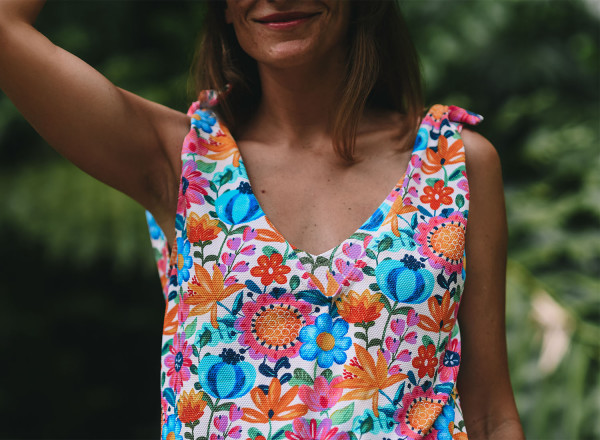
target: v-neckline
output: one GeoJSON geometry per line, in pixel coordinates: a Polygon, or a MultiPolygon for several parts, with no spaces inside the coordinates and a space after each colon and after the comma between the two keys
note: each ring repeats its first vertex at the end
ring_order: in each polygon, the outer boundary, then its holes
{"type": "MultiPolygon", "coordinates": [[[[406,177],[411,167],[411,161],[418,143],[418,135],[410,151],[410,156],[405,169],[399,180],[395,183],[392,189],[388,192],[383,200],[373,212],[354,231],[341,242],[335,246],[323,252],[316,254],[297,247],[288,241],[286,237],[280,232],[264,210],[255,195],[257,205],[264,214],[264,218],[271,229],[281,237],[284,244],[290,248],[296,254],[304,254],[315,260],[320,257],[327,257],[331,258],[331,254],[335,252],[333,257],[337,256],[342,249],[344,244],[348,242],[353,236],[361,231],[366,223],[367,225],[373,217],[378,211],[386,206],[389,198],[397,191],[404,192],[406,183],[406,177]]],[[[248,183],[254,195],[253,187],[248,175],[243,157],[239,148],[238,143],[231,132],[228,132],[235,153],[238,155],[240,164],[240,176],[248,183]]],[[[422,127],[424,118],[421,118],[417,131],[422,127]]]]}

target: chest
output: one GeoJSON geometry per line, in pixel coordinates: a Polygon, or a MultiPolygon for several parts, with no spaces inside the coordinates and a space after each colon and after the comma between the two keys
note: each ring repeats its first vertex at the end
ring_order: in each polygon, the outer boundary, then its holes
{"type": "Polygon", "coordinates": [[[336,246],[358,229],[377,209],[401,182],[410,157],[410,151],[395,152],[398,146],[392,142],[378,145],[374,154],[350,166],[340,165],[333,152],[295,151],[274,148],[254,143],[239,142],[239,147],[254,195],[268,218],[279,232],[295,247],[317,255],[336,246]]]}

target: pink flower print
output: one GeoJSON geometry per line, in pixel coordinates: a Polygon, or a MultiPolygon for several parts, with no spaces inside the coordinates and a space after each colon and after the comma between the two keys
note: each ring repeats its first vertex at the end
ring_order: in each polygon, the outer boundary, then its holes
{"type": "Polygon", "coordinates": [[[414,197],[418,197],[418,193],[415,187],[410,187],[408,191],[408,195],[409,194],[414,197]]]}
{"type": "Polygon", "coordinates": [[[342,381],[344,377],[340,376],[333,379],[330,384],[324,376],[318,376],[315,380],[313,386],[301,385],[298,391],[299,398],[308,406],[311,411],[319,412],[327,410],[333,407],[341,397],[343,389],[333,387],[338,383],[342,381]]]}
{"type": "Polygon", "coordinates": [[[191,374],[189,367],[193,364],[190,358],[192,354],[192,347],[188,345],[184,335],[178,332],[174,337],[173,343],[169,348],[170,354],[165,357],[164,362],[165,366],[169,368],[167,375],[169,378],[169,385],[174,389],[175,393],[179,393],[184,382],[190,379],[191,374]]]}
{"type": "Polygon", "coordinates": [[[245,242],[249,241],[255,238],[258,234],[256,230],[248,226],[244,229],[242,237],[244,242],[245,242]]]}
{"type": "Polygon", "coordinates": [[[373,236],[372,235],[368,235],[364,238],[363,243],[363,247],[366,249],[370,243],[373,238],[373,236]]]}
{"type": "MultiPolygon", "coordinates": [[[[189,314],[190,308],[190,304],[189,304],[184,301],[180,301],[179,305],[178,306],[178,322],[185,322],[189,314]]],[[[188,294],[186,291],[184,294],[184,299],[188,294]]]]}
{"type": "MultiPolygon", "coordinates": [[[[304,270],[304,268],[301,262],[298,260],[296,263],[296,267],[300,270],[304,270]]],[[[304,273],[302,277],[303,278],[305,279],[309,277],[309,275],[308,273],[304,273]]]]}
{"type": "Polygon", "coordinates": [[[247,256],[251,256],[255,254],[256,245],[247,245],[240,250],[240,253],[247,256]]]}
{"type": "Polygon", "coordinates": [[[229,412],[229,417],[232,423],[242,418],[243,414],[243,409],[242,411],[241,407],[235,405],[231,405],[229,412]]]}
{"type": "Polygon", "coordinates": [[[397,335],[401,335],[404,331],[405,325],[405,323],[403,319],[398,318],[391,321],[390,326],[391,330],[397,335]]]}
{"type": "Polygon", "coordinates": [[[190,153],[202,155],[206,154],[208,151],[203,140],[204,139],[199,138],[195,130],[191,130],[185,138],[183,146],[182,153],[190,153]]]}
{"type": "Polygon", "coordinates": [[[236,238],[231,238],[227,240],[227,247],[232,250],[234,251],[237,250],[240,246],[242,241],[240,237],[234,237],[236,238]]]}
{"type": "Polygon", "coordinates": [[[389,374],[392,375],[397,374],[401,372],[401,369],[399,365],[397,364],[395,365],[393,365],[389,370],[389,374]]]}
{"type": "Polygon", "coordinates": [[[238,282],[238,279],[234,276],[229,276],[224,282],[224,286],[227,287],[238,282]]]}
{"type": "Polygon", "coordinates": [[[224,433],[226,431],[228,424],[228,417],[224,415],[219,415],[219,416],[213,419],[213,423],[216,429],[219,431],[224,433]]]}
{"type": "Polygon", "coordinates": [[[417,184],[420,184],[421,182],[421,177],[420,173],[414,173],[412,177],[413,181],[417,184]]]}
{"type": "Polygon", "coordinates": [[[420,320],[420,316],[416,313],[414,309],[410,309],[407,314],[407,321],[408,327],[411,327],[419,324],[420,320]]]}
{"type": "Polygon", "coordinates": [[[338,258],[335,262],[336,269],[343,275],[343,283],[345,286],[349,286],[349,281],[361,281],[364,276],[362,272],[348,261],[344,261],[338,258]]]}
{"type": "Polygon", "coordinates": [[[223,263],[227,266],[229,266],[233,263],[235,259],[235,255],[230,253],[225,253],[221,255],[221,259],[223,263]]]}
{"type": "Polygon", "coordinates": [[[396,360],[403,362],[407,362],[411,360],[411,353],[406,349],[402,350],[401,350],[396,357],[396,360]]]}
{"type": "Polygon", "coordinates": [[[365,251],[363,249],[359,244],[353,243],[344,243],[342,247],[342,250],[345,255],[350,258],[354,260],[361,258],[365,255],[365,251]]]}
{"type": "MultiPolygon", "coordinates": [[[[422,163],[422,161],[420,157],[418,155],[414,154],[411,157],[410,164],[413,168],[417,168],[421,167],[422,163]]],[[[414,180],[414,175],[413,178],[414,180]]]]}
{"type": "Polygon", "coordinates": [[[209,183],[207,179],[203,177],[201,172],[197,170],[197,166],[196,162],[192,160],[189,160],[184,163],[182,171],[181,182],[180,195],[177,208],[177,213],[183,213],[185,209],[189,209],[192,203],[197,204],[204,204],[204,195],[207,195],[207,191],[203,188],[209,187],[209,183]]]}
{"type": "Polygon", "coordinates": [[[225,438],[219,434],[212,433],[210,437],[210,440],[222,440],[225,438]]]}
{"type": "Polygon", "coordinates": [[[440,360],[439,376],[442,382],[455,381],[457,377],[460,363],[461,342],[455,338],[450,341],[447,345],[445,351],[444,351],[440,360]]]}
{"type": "Polygon", "coordinates": [[[389,335],[385,340],[385,344],[387,348],[390,352],[394,352],[398,349],[400,344],[400,340],[393,338],[389,335]]]}
{"type": "Polygon", "coordinates": [[[237,263],[232,267],[232,271],[239,272],[245,272],[249,270],[249,266],[247,262],[241,261],[237,263]]]}
{"type": "Polygon", "coordinates": [[[405,337],[405,341],[411,344],[415,344],[417,340],[417,333],[415,332],[409,332],[405,337]]]}
{"type": "Polygon", "coordinates": [[[231,428],[227,434],[227,436],[233,438],[237,439],[241,437],[242,431],[241,425],[240,427],[239,425],[231,428]]]}
{"type": "Polygon", "coordinates": [[[222,264],[218,264],[218,267],[224,277],[227,273],[228,267],[226,265],[222,264]]]}
{"type": "Polygon", "coordinates": [[[304,418],[297,418],[293,420],[293,426],[294,432],[288,431],[285,434],[286,438],[290,440],[348,440],[349,436],[347,432],[339,432],[338,427],[331,429],[332,423],[330,419],[325,419],[321,421],[317,429],[317,421],[314,419],[308,420],[304,418]]]}
{"type": "Polygon", "coordinates": [[[389,194],[386,199],[387,200],[392,202],[396,200],[400,194],[399,188],[397,189],[396,189],[389,194]]]}
{"type": "MultiPolygon", "coordinates": [[[[467,179],[462,179],[458,182],[457,187],[466,192],[465,198],[468,200],[470,199],[470,196],[468,183],[467,179]]],[[[464,171],[463,174],[465,174],[464,171]]]]}

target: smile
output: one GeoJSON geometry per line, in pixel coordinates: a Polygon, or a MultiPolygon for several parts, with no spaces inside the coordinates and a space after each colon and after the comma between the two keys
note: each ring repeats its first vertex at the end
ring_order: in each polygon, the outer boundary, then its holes
{"type": "Polygon", "coordinates": [[[289,29],[304,23],[308,21],[312,18],[320,14],[320,12],[315,13],[301,12],[287,12],[283,13],[278,13],[255,19],[255,21],[264,25],[270,28],[279,30],[284,29],[289,29]]]}

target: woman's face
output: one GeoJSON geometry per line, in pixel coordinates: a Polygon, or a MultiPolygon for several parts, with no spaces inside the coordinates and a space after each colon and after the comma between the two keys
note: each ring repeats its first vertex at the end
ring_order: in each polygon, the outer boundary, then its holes
{"type": "Polygon", "coordinates": [[[343,53],[349,19],[350,2],[343,0],[228,0],[225,15],[226,22],[233,25],[239,44],[245,52],[259,63],[270,66],[282,68],[299,66],[308,63],[331,59],[336,53],[343,53]]]}

